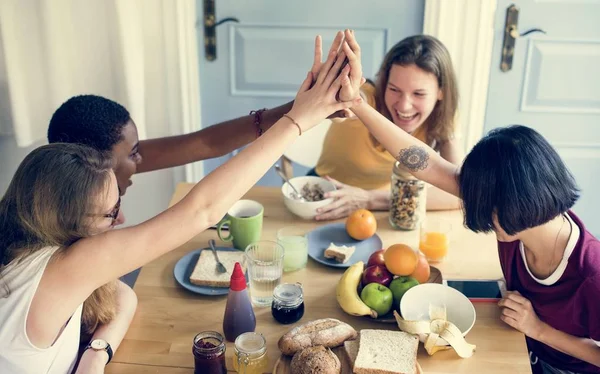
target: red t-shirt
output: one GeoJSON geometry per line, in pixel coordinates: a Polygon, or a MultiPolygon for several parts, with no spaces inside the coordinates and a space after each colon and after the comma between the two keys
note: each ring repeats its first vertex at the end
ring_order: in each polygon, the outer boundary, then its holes
{"type": "MultiPolygon", "coordinates": [[[[579,218],[569,210],[568,214],[581,231],[576,244],[568,259],[567,265],[562,275],[553,285],[544,285],[535,280],[528,271],[520,249],[520,241],[510,242],[498,242],[499,256],[508,291],[519,291],[522,296],[530,300],[539,319],[554,328],[574,336],[592,339],[600,343],[600,241],[587,231],[579,218]]],[[[600,368],[556,350],[534,339],[527,338],[528,345],[533,353],[540,359],[559,369],[585,373],[600,373],[600,368]]]]}

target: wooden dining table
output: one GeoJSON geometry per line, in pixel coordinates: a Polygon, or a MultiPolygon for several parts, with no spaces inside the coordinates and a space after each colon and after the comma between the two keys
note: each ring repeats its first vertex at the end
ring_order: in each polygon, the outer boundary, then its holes
{"type": "MultiPolygon", "coordinates": [[[[197,333],[208,330],[221,331],[227,296],[206,296],[190,292],[179,285],[174,278],[173,269],[178,260],[191,251],[207,247],[208,239],[215,239],[220,246],[232,246],[220,241],[215,230],[208,229],[180,247],[166,254],[143,267],[134,288],[138,298],[138,307],[132,323],[121,345],[105,372],[109,374],[151,373],[178,374],[190,374],[194,372],[194,361],[192,351],[192,340],[197,333]]],[[[453,350],[441,351],[430,357],[420,344],[418,360],[425,374],[444,373],[500,374],[531,373],[524,335],[500,321],[500,309],[494,302],[474,302],[477,320],[465,340],[477,346],[475,354],[467,359],[460,358],[453,350]]],[[[326,266],[309,259],[306,268],[284,274],[283,282],[302,282],[306,307],[303,319],[294,325],[281,325],[272,318],[270,308],[254,308],[257,321],[256,330],[265,336],[271,369],[280,355],[277,343],[279,338],[293,326],[320,318],[335,318],[348,323],[356,329],[382,329],[399,330],[396,325],[377,322],[367,317],[355,317],[344,313],[338,305],[335,296],[335,287],[344,270],[326,266]]],[[[498,279],[502,277],[494,235],[476,234],[463,227],[463,213],[457,211],[427,212],[427,218],[439,218],[452,223],[449,252],[443,262],[434,264],[441,272],[444,279],[498,279]]],[[[280,188],[271,187],[253,187],[244,198],[259,201],[265,207],[262,240],[275,240],[277,229],[293,225],[310,230],[331,222],[308,221],[297,218],[285,208],[280,188]]],[[[382,240],[384,248],[396,243],[403,243],[414,246],[418,245],[418,231],[397,231],[390,226],[387,212],[375,212],[378,224],[377,233],[382,240]]],[[[193,185],[183,183],[178,185],[170,203],[174,204],[187,194],[193,185]]],[[[227,368],[232,372],[233,343],[228,343],[226,353],[227,368]]]]}

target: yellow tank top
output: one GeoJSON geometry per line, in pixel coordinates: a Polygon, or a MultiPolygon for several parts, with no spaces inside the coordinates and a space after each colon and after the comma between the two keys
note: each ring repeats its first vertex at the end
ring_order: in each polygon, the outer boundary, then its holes
{"type": "MultiPolygon", "coordinates": [[[[315,169],[317,174],[321,176],[329,176],[343,183],[368,190],[389,188],[391,175],[395,160],[393,156],[382,147],[375,144],[368,130],[358,118],[333,120],[324,140],[322,153],[315,169]]],[[[369,84],[364,84],[361,89],[368,104],[375,108],[375,87],[369,84]]],[[[421,127],[412,135],[423,141],[427,139],[421,127]]]]}

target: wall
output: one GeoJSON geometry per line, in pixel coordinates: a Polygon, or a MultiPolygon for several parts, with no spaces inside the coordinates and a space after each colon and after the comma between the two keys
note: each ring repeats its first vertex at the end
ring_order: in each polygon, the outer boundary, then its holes
{"type": "MultiPolygon", "coordinates": [[[[168,64],[173,65],[173,57],[167,53],[175,35],[169,17],[173,17],[174,9],[167,0],[150,0],[139,3],[141,13],[143,46],[139,46],[144,55],[137,56],[142,63],[140,70],[134,75],[142,84],[133,88],[141,95],[143,101],[138,107],[142,111],[132,110],[133,105],[125,100],[125,92],[122,88],[122,69],[119,61],[118,46],[110,38],[115,36],[95,27],[88,31],[102,43],[96,43],[94,52],[84,51],[88,58],[83,61],[91,66],[95,64],[101,65],[103,69],[96,69],[93,81],[86,80],[84,86],[88,93],[94,93],[111,98],[127,106],[145,138],[166,136],[181,133],[181,121],[177,114],[177,109],[169,105],[173,100],[181,104],[181,98],[173,93],[174,89],[173,79],[178,77],[169,76],[165,71],[168,64]]],[[[182,167],[133,176],[133,184],[123,200],[123,208],[127,225],[136,224],[161,212],[166,208],[176,183],[185,180],[182,167]]],[[[40,141],[30,147],[19,148],[13,135],[7,134],[7,130],[12,128],[6,69],[2,52],[2,40],[0,34],[0,197],[4,194],[16,169],[24,157],[34,148],[47,142],[40,141]]],[[[104,13],[95,15],[95,22],[103,22],[107,25],[115,23],[114,12],[108,3],[97,0],[94,4],[102,9],[106,8],[104,13]]],[[[65,98],[61,97],[59,103],[52,103],[52,109],[74,93],[69,93],[65,98]]],[[[45,129],[49,120],[49,114],[48,118],[41,127],[45,129]]],[[[79,86],[76,93],[84,93],[79,86]]],[[[78,27],[85,28],[79,22],[78,27]]]]}

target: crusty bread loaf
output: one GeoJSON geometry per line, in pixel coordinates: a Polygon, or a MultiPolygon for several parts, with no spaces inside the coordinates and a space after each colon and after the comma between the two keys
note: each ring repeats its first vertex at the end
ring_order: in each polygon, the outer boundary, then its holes
{"type": "Polygon", "coordinates": [[[419,339],[414,335],[399,331],[379,330],[367,330],[360,330],[359,350],[353,368],[355,374],[415,374],[417,371],[417,363],[416,359],[419,339]]]}
{"type": "Polygon", "coordinates": [[[211,250],[205,249],[200,252],[200,255],[193,271],[190,277],[190,282],[197,285],[215,287],[230,287],[230,279],[234,268],[235,262],[239,262],[245,272],[244,252],[240,251],[217,251],[219,259],[227,269],[227,273],[219,273],[216,268],[217,264],[215,257],[211,250]]]}
{"type": "Polygon", "coordinates": [[[359,346],[359,339],[354,339],[356,340],[349,340],[344,342],[344,351],[348,359],[349,364],[353,371],[354,366],[354,363],[358,354],[359,346]]]}
{"type": "Polygon", "coordinates": [[[291,374],[339,374],[341,370],[341,364],[338,358],[330,349],[320,345],[306,348],[294,354],[291,363],[291,374]]]}
{"type": "Polygon", "coordinates": [[[284,355],[292,355],[299,351],[312,346],[322,345],[329,348],[336,347],[342,345],[344,341],[356,338],[358,334],[353,327],[336,319],[328,318],[312,321],[294,328],[289,331],[280,338],[278,344],[279,348],[284,355]]]}

